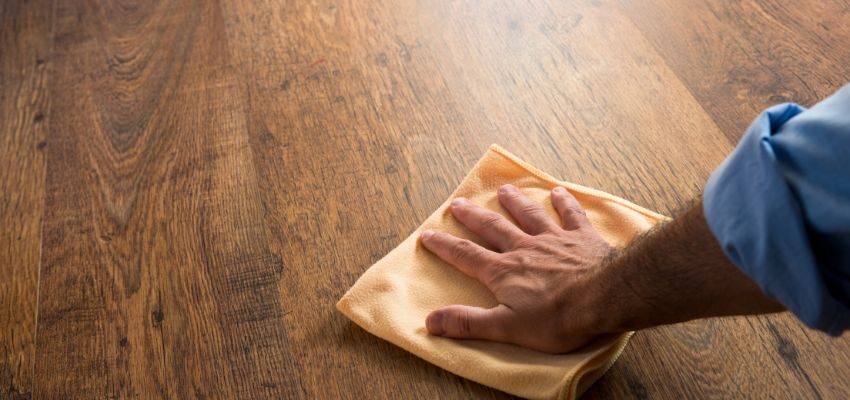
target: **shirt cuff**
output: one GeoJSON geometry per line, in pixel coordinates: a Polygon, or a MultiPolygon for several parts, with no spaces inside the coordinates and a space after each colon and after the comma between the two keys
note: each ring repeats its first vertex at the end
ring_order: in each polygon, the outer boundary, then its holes
{"type": "Polygon", "coordinates": [[[726,256],[748,276],[769,296],[781,303],[807,325],[834,335],[839,335],[848,325],[836,301],[829,293],[811,247],[801,207],[785,180],[769,140],[788,120],[805,111],[801,106],[789,103],[772,107],[764,111],[753,123],[734,151],[710,177],[703,195],[704,212],[710,229],[720,244],[726,256]]]}

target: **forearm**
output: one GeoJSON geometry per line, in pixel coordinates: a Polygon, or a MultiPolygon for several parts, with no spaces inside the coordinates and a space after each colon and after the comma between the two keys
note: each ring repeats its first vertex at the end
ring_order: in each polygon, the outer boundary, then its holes
{"type": "Polygon", "coordinates": [[[761,289],[727,259],[708,227],[700,200],[688,208],[683,214],[645,234],[623,250],[615,251],[603,264],[600,280],[605,296],[606,309],[611,310],[610,317],[605,323],[613,331],[632,330],[708,317],[767,313],[783,311],[782,305],[766,296],[761,289]]]}

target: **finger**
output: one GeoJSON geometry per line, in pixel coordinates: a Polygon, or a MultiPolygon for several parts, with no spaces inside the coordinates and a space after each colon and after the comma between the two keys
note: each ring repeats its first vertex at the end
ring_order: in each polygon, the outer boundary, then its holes
{"type": "Polygon", "coordinates": [[[460,339],[478,339],[505,342],[511,341],[511,323],[512,311],[502,304],[490,309],[458,305],[452,305],[431,312],[426,319],[426,326],[430,334],[438,336],[460,339]]]}
{"type": "Polygon", "coordinates": [[[513,248],[512,244],[518,240],[526,236],[524,232],[511,222],[501,215],[497,213],[478,206],[463,198],[457,198],[452,203],[451,211],[456,218],[465,226],[489,244],[496,247],[498,250],[503,251],[513,248]]]}
{"type": "Polygon", "coordinates": [[[585,225],[590,225],[585,212],[572,194],[564,188],[559,186],[552,190],[551,199],[553,206],[559,214],[561,218],[564,230],[573,230],[585,225]]]}
{"type": "Polygon", "coordinates": [[[558,228],[557,224],[553,221],[540,204],[528,198],[512,185],[503,185],[498,192],[498,196],[500,202],[518,222],[524,231],[532,235],[536,235],[548,231],[554,231],[558,228]]]}
{"type": "Polygon", "coordinates": [[[486,285],[486,275],[487,267],[493,264],[497,254],[480,246],[475,243],[465,239],[461,239],[446,233],[425,230],[420,237],[421,241],[425,248],[429,250],[440,258],[453,266],[462,272],[478,280],[486,285]]]}

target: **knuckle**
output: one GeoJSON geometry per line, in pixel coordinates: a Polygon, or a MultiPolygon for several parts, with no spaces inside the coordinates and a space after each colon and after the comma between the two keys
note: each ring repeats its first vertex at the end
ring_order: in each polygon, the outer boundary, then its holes
{"type": "Polygon", "coordinates": [[[458,335],[465,337],[471,335],[470,318],[469,311],[464,309],[465,310],[455,313],[456,325],[458,335]]]}
{"type": "Polygon", "coordinates": [[[586,212],[582,208],[577,205],[573,205],[566,207],[563,209],[563,213],[567,215],[571,215],[586,216],[586,212]]]}
{"type": "Polygon", "coordinates": [[[540,215],[544,210],[539,205],[532,203],[526,203],[521,206],[520,211],[523,213],[530,215],[540,215]]]}
{"type": "Polygon", "coordinates": [[[479,227],[485,229],[490,228],[494,228],[500,226],[504,218],[497,214],[493,213],[488,213],[482,217],[479,221],[479,227]]]}
{"type": "Polygon", "coordinates": [[[493,284],[501,282],[507,277],[514,268],[510,264],[510,262],[504,259],[502,259],[493,263],[488,269],[487,278],[489,283],[493,284]]]}
{"type": "Polygon", "coordinates": [[[520,254],[516,256],[515,263],[517,264],[518,268],[523,268],[533,264],[535,260],[534,257],[528,254],[520,254]]]}
{"type": "Polygon", "coordinates": [[[538,238],[533,236],[527,236],[517,240],[515,244],[515,248],[520,249],[535,249],[539,247],[538,238]]]}
{"type": "Polygon", "coordinates": [[[454,258],[460,260],[469,258],[470,255],[475,252],[475,245],[468,240],[463,239],[457,242],[452,246],[451,251],[454,258]]]}

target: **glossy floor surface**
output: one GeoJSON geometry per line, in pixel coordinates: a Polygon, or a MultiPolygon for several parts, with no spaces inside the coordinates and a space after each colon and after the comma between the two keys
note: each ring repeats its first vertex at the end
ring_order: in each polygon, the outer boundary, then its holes
{"type": "MultiPolygon", "coordinates": [[[[445,199],[491,142],[499,144],[555,176],[607,191],[669,215],[695,195],[761,108],[787,100],[810,105],[842,86],[850,75],[850,5],[845,1],[679,1],[675,0],[477,1],[229,1],[225,0],[115,1],[5,0],[0,7],[0,398],[503,398],[507,395],[456,377],[364,332],[335,311],[333,304],[367,267],[400,242],[445,199]]],[[[834,339],[807,329],[789,315],[699,321],[639,332],[619,362],[587,392],[587,398],[849,398],[850,337],[834,339]]]]}

